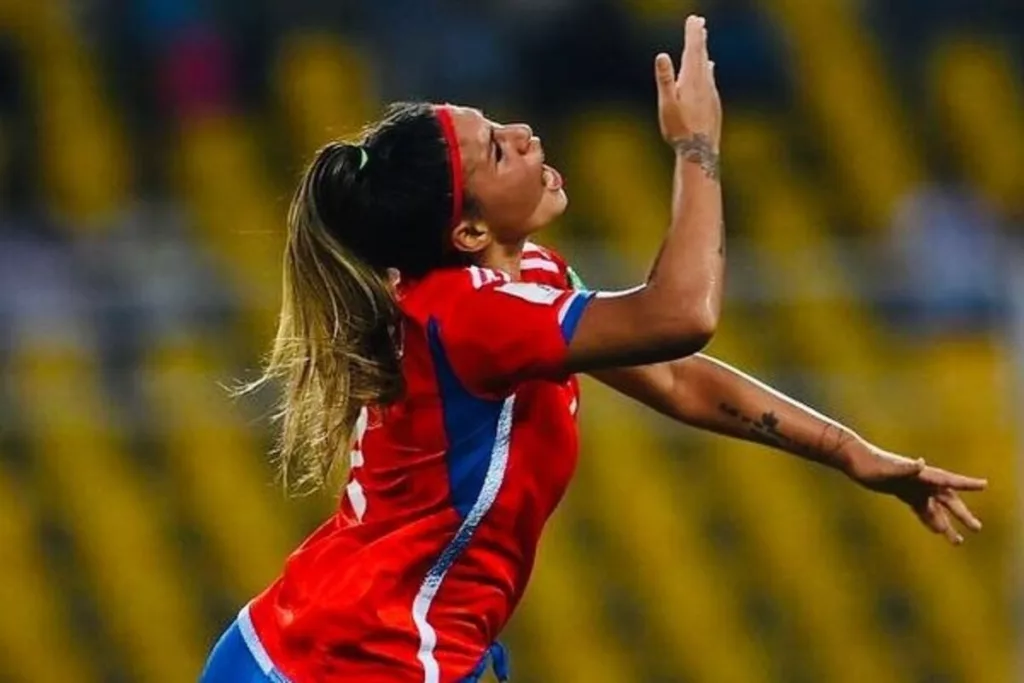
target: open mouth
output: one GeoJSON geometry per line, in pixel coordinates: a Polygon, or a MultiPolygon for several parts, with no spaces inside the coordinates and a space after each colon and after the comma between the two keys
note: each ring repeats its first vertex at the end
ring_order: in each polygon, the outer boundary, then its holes
{"type": "Polygon", "coordinates": [[[545,188],[551,191],[558,191],[562,189],[564,185],[564,179],[558,171],[549,165],[545,164],[543,168],[542,177],[542,182],[545,188]]]}

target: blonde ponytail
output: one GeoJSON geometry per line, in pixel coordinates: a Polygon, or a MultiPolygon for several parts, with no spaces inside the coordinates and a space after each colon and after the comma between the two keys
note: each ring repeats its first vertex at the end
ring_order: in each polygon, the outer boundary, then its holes
{"type": "Polygon", "coordinates": [[[351,253],[329,232],[318,213],[314,196],[315,161],[303,180],[290,206],[283,278],[283,297],[278,330],[263,376],[250,389],[274,381],[281,383],[283,392],[275,416],[281,425],[276,450],[281,478],[292,491],[307,492],[323,488],[332,477],[344,477],[347,471],[348,452],[357,419],[363,406],[393,402],[403,391],[397,339],[401,317],[385,274],[375,270],[351,253]]]}

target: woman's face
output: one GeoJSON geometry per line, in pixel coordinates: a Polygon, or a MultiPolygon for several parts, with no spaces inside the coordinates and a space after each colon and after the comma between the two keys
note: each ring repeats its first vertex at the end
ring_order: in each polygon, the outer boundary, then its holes
{"type": "Polygon", "coordinates": [[[465,107],[450,107],[458,138],[463,161],[467,194],[475,200],[484,223],[498,241],[508,243],[521,240],[550,223],[565,211],[568,202],[560,173],[544,163],[544,153],[541,141],[526,124],[499,124],[489,120],[478,110],[465,107]]]}

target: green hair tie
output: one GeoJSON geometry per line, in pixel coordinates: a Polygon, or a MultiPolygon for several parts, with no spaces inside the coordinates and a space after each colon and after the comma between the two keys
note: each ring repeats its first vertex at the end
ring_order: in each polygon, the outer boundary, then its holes
{"type": "Polygon", "coordinates": [[[364,147],[360,147],[361,157],[360,165],[359,166],[359,170],[362,170],[367,164],[369,160],[369,155],[364,147]]]}

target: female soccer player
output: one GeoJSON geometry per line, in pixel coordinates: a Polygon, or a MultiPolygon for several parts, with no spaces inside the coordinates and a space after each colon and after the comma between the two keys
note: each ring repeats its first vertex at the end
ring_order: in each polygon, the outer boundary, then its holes
{"type": "Polygon", "coordinates": [[[646,283],[626,292],[603,296],[576,287],[563,260],[526,240],[566,210],[560,173],[545,164],[541,142],[526,125],[497,125],[472,108],[418,104],[397,106],[355,144],[331,143],[318,154],[299,187],[290,211],[280,328],[266,377],[284,381],[280,458],[288,480],[322,486],[343,457],[351,468],[341,508],[289,558],[281,576],[244,609],[214,649],[202,678],[205,683],[278,681],[434,683],[478,680],[490,658],[504,680],[504,651],[494,643],[525,590],[542,528],[563,494],[576,466],[578,387],[573,374],[586,371],[650,406],[691,425],[775,446],[840,470],[858,483],[906,502],[928,527],[960,543],[949,514],[974,530],[981,527],[955,491],[982,489],[986,482],[956,475],[878,449],[845,428],[709,358],[695,355],[712,337],[719,315],[725,261],[719,162],[721,111],[702,18],[689,17],[679,76],[664,53],[655,60],[661,133],[676,154],[672,222],[646,283]]]}

